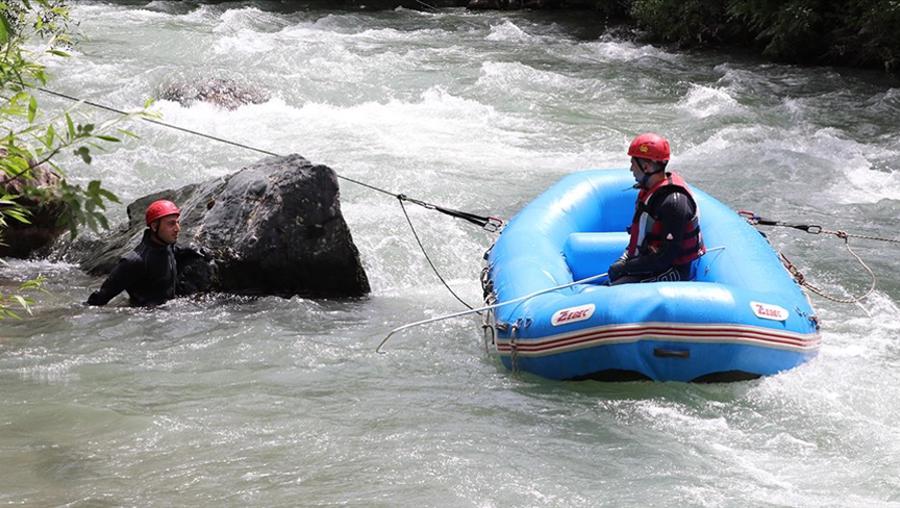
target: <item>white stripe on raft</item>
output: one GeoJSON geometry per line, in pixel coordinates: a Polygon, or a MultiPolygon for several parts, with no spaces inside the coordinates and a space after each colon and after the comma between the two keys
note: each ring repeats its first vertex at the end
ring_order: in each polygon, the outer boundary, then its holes
{"type": "MultiPolygon", "coordinates": [[[[720,324],[701,325],[678,323],[647,323],[639,325],[614,325],[591,328],[539,339],[521,338],[516,340],[517,354],[523,356],[543,356],[598,346],[638,342],[644,340],[679,342],[690,342],[708,344],[744,344],[798,352],[810,352],[818,349],[821,340],[819,334],[804,334],[776,331],[769,328],[720,324]]],[[[511,347],[509,339],[497,338],[496,343],[497,352],[503,355],[510,355],[511,347]]]]}

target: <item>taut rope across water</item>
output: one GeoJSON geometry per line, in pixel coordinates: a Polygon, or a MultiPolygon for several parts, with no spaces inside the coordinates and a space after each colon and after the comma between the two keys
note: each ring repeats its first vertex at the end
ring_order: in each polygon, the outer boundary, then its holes
{"type": "MultiPolygon", "coordinates": [[[[503,227],[503,220],[493,216],[482,216],[469,212],[461,211],[409,197],[402,193],[395,193],[368,183],[344,176],[335,172],[336,177],[397,199],[409,226],[419,247],[438,279],[453,296],[465,306],[472,310],[471,305],[462,300],[457,294],[447,283],[434,264],[425,250],[403,204],[404,201],[416,204],[428,210],[433,210],[452,217],[459,218],[476,225],[489,232],[498,232],[503,227]]],[[[172,129],[266,155],[278,157],[284,156],[271,151],[168,123],[144,116],[139,116],[140,119],[153,124],[172,129]]],[[[43,87],[37,87],[39,91],[77,103],[82,103],[93,107],[125,116],[131,116],[127,112],[113,107],[54,91],[43,87]]]]}

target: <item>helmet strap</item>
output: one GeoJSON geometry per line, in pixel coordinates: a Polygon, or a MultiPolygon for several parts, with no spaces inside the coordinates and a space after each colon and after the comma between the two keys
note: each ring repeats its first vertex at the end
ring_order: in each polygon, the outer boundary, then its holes
{"type": "Polygon", "coordinates": [[[648,183],[650,178],[656,174],[665,171],[665,164],[661,164],[648,159],[636,158],[637,163],[642,175],[641,180],[634,186],[637,188],[642,188],[646,189],[649,188],[648,183]],[[654,170],[647,172],[645,169],[645,164],[649,164],[654,170]]]}
{"type": "Polygon", "coordinates": [[[649,179],[652,175],[652,173],[643,172],[643,169],[642,171],[643,175],[640,184],[640,188],[647,189],[648,187],[648,181],[649,179]]]}
{"type": "Polygon", "coordinates": [[[160,222],[158,219],[152,223],[147,227],[150,231],[150,237],[152,241],[156,244],[163,245],[167,244],[159,237],[158,233],[160,222]],[[153,228],[153,224],[157,225],[156,229],[153,228]]]}

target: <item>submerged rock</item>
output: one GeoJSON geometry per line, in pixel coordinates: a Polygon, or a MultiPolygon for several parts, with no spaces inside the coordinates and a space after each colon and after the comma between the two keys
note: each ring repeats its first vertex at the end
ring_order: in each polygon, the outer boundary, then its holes
{"type": "Polygon", "coordinates": [[[243,105],[252,104],[260,104],[269,100],[268,93],[252,85],[239,83],[233,79],[215,78],[210,78],[194,82],[186,81],[168,84],[162,87],[158,97],[163,100],[169,100],[178,102],[184,106],[189,106],[197,101],[208,102],[227,109],[233,110],[243,105]]]}
{"type": "Polygon", "coordinates": [[[127,207],[129,222],[125,228],[102,239],[74,246],[68,257],[76,259],[84,270],[94,275],[108,273],[123,255],[137,244],[145,227],[143,216],[148,204],[157,199],[170,199],[180,207],[182,229],[177,245],[194,249],[179,256],[179,294],[219,291],[237,294],[324,297],[358,297],[370,292],[369,283],[347,225],[341,213],[337,175],[325,165],[313,165],[300,155],[264,159],[229,176],[143,197],[127,207]]]}

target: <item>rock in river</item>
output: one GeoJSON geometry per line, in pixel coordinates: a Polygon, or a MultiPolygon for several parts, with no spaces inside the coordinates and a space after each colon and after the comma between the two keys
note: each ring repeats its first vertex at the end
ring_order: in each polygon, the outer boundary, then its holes
{"type": "Polygon", "coordinates": [[[159,99],[177,101],[184,106],[191,106],[195,101],[207,102],[231,110],[247,104],[260,104],[269,100],[269,95],[263,90],[253,85],[226,78],[207,78],[203,79],[178,81],[164,85],[159,92],[159,99]]]}
{"type": "Polygon", "coordinates": [[[0,195],[6,194],[21,196],[16,200],[29,212],[28,223],[23,223],[13,219],[7,219],[8,226],[0,243],[0,257],[26,258],[38,255],[52,244],[66,228],[59,223],[66,210],[66,205],[59,197],[58,193],[61,177],[51,169],[43,166],[39,166],[32,169],[28,175],[13,179],[0,169],[0,195]]]}
{"type": "Polygon", "coordinates": [[[177,245],[195,248],[200,254],[179,259],[179,294],[218,291],[240,294],[321,297],[357,297],[369,293],[370,287],[357,250],[340,209],[338,181],[334,171],[323,165],[313,165],[301,156],[293,155],[266,158],[229,176],[143,197],[127,207],[129,221],[126,228],[97,241],[72,247],[77,252],[68,256],[79,260],[82,268],[92,274],[107,274],[121,257],[138,243],[145,226],[143,218],[147,205],[157,199],[170,199],[180,207],[182,229],[177,245]]]}

